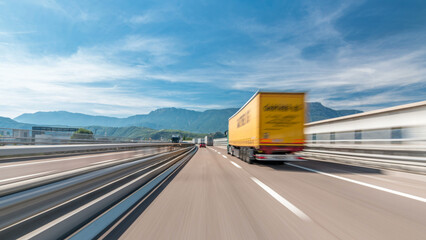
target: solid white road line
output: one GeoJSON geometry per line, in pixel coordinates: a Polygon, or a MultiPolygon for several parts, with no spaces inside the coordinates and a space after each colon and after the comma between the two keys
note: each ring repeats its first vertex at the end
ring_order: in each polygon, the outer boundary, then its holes
{"type": "Polygon", "coordinates": [[[240,169],[241,169],[241,166],[240,166],[236,163],[232,161],[230,161],[234,166],[240,169]]]}
{"type": "Polygon", "coordinates": [[[251,177],[251,179],[268,193],[284,206],[300,218],[305,221],[311,221],[311,220],[308,216],[295,206],[280,195],[272,189],[256,178],[255,177],[251,177]]]}
{"type": "Polygon", "coordinates": [[[288,165],[306,170],[320,174],[338,179],[349,182],[361,185],[367,187],[386,192],[400,196],[415,200],[426,203],[426,199],[424,198],[408,194],[393,190],[378,186],[366,183],[335,175],[323,172],[309,168],[300,166],[293,164],[289,163],[285,163],[288,165]]]}
{"type": "Polygon", "coordinates": [[[29,177],[41,175],[46,174],[54,171],[47,171],[45,172],[44,172],[33,174],[22,176],[11,178],[0,180],[0,182],[4,182],[11,181],[19,179],[27,178],[29,177]]]}

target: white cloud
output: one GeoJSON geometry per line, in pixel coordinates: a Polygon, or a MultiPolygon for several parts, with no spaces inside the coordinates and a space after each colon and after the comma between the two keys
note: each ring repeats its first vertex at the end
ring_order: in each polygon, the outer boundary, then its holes
{"type": "Polygon", "coordinates": [[[327,106],[332,106],[336,109],[348,109],[348,108],[366,111],[377,109],[377,106],[383,105],[387,106],[392,105],[398,105],[402,103],[413,102],[413,98],[408,95],[402,95],[396,91],[392,91],[388,92],[380,92],[374,95],[369,96],[355,97],[351,99],[347,99],[345,100],[341,99],[337,100],[321,99],[316,100],[327,106]]]}
{"type": "Polygon", "coordinates": [[[29,1],[27,2],[32,3],[43,7],[49,9],[63,13],[65,12],[63,8],[58,4],[56,0],[36,0],[34,1],[29,1]]]}
{"type": "Polygon", "coordinates": [[[180,51],[180,47],[177,40],[173,39],[164,38],[144,37],[137,35],[127,36],[123,41],[118,42],[119,46],[118,50],[124,51],[143,52],[147,52],[152,55],[158,57],[163,56],[180,55],[184,53],[180,51]]]}
{"type": "MultiPolygon", "coordinates": [[[[41,57],[30,54],[24,47],[13,49],[7,46],[0,47],[0,102],[2,106],[8,106],[0,108],[0,116],[16,116],[24,112],[31,112],[41,110],[64,110],[96,114],[107,113],[115,115],[130,115],[147,112],[162,107],[179,107],[182,103],[175,101],[171,101],[157,97],[151,97],[141,93],[125,84],[129,80],[139,81],[147,78],[149,67],[141,65],[127,64],[114,55],[121,53],[116,49],[108,53],[108,47],[104,48],[82,49],[69,56],[47,56],[41,57]]],[[[146,50],[151,54],[160,57],[166,54],[168,48],[164,45],[153,49],[149,49],[150,44],[155,44],[149,41],[136,45],[128,41],[129,45],[124,45],[122,49],[132,49],[136,51],[146,50]]]]}
{"type": "Polygon", "coordinates": [[[25,2],[50,10],[56,14],[66,18],[70,20],[79,22],[80,21],[97,20],[98,18],[97,13],[84,9],[78,5],[82,5],[76,1],[64,1],[61,3],[55,0],[28,0],[25,2]]]}
{"type": "Polygon", "coordinates": [[[8,37],[16,35],[27,34],[35,33],[35,31],[19,31],[7,32],[4,31],[0,32],[0,37],[8,37]]]}
{"type": "Polygon", "coordinates": [[[154,15],[150,13],[148,13],[141,15],[137,15],[130,18],[128,21],[129,22],[133,24],[145,24],[150,23],[154,21],[155,21],[155,19],[154,15]]]}
{"type": "MultiPolygon", "coordinates": [[[[324,95],[339,91],[343,87],[351,89],[346,92],[359,92],[382,87],[401,86],[411,84],[421,83],[426,81],[426,70],[424,66],[426,62],[426,49],[414,50],[401,56],[390,58],[385,53],[382,57],[370,56],[356,56],[353,52],[348,56],[343,56],[335,61],[325,64],[301,59],[297,52],[287,55],[286,49],[276,49],[275,54],[269,54],[262,56],[256,56],[251,59],[247,56],[243,56],[240,58],[234,58],[232,62],[227,64],[234,70],[230,72],[223,72],[221,78],[228,79],[226,87],[242,90],[246,90],[254,88],[265,88],[286,90],[287,89],[293,89],[317,91],[323,91],[324,95]]],[[[215,73],[221,74],[220,70],[215,73]]]]}
{"type": "MultiPolygon", "coordinates": [[[[356,102],[349,100],[336,101],[328,99],[381,88],[420,84],[426,82],[426,49],[415,46],[402,50],[392,49],[384,51],[381,47],[385,41],[403,42],[404,38],[409,39],[411,35],[392,37],[360,46],[345,42],[332,23],[349,9],[354,1],[348,1],[325,11],[312,4],[307,7],[309,15],[302,19],[294,20],[290,19],[274,24],[263,25],[255,19],[244,19],[223,27],[242,34],[254,42],[253,50],[241,51],[226,48],[222,51],[212,54],[210,63],[194,63],[193,67],[186,63],[179,66],[181,58],[191,55],[185,49],[196,49],[201,46],[190,47],[191,39],[182,40],[177,38],[134,35],[126,36],[115,42],[89,48],[82,48],[68,56],[34,56],[24,47],[11,44],[7,41],[0,43],[0,104],[14,107],[0,113],[0,115],[9,115],[36,110],[70,110],[89,113],[119,115],[130,115],[147,111],[160,107],[184,107],[196,109],[217,108],[217,104],[201,105],[164,100],[161,96],[154,97],[139,93],[125,84],[129,80],[137,81],[156,80],[171,82],[215,83],[218,89],[252,91],[259,88],[281,90],[309,90],[314,98],[329,104],[333,107],[346,108],[358,107],[364,104],[382,104],[413,99],[396,90],[391,92],[377,93],[356,102]],[[332,51],[332,56],[326,59],[309,59],[303,56],[303,50],[317,44],[336,44],[332,51]],[[90,109],[78,110],[83,105],[93,107],[90,109]]],[[[146,24],[163,20],[164,12],[148,11],[122,21],[133,24],[146,24]]],[[[36,2],[44,7],[68,16],[57,2],[52,0],[45,0],[36,2]]],[[[89,20],[92,13],[82,11],[77,8],[71,12],[76,19],[89,20]]],[[[28,32],[0,32],[0,37],[9,37],[15,34],[23,34],[28,32]]],[[[214,37],[208,41],[215,42],[214,37]]]]}
{"type": "Polygon", "coordinates": [[[163,22],[172,18],[174,18],[178,17],[179,13],[178,8],[180,7],[175,5],[175,3],[169,2],[168,3],[164,5],[160,4],[157,5],[152,8],[144,10],[144,11],[139,14],[131,16],[131,17],[126,16],[123,20],[124,23],[129,23],[133,25],[141,25],[146,24],[163,22]]]}
{"type": "MultiPolygon", "coordinates": [[[[347,1],[327,11],[320,11],[318,6],[310,5],[308,16],[301,20],[294,21],[290,19],[274,24],[263,25],[254,19],[242,20],[238,21],[234,28],[254,40],[256,51],[223,53],[218,62],[221,67],[213,67],[205,72],[217,79],[227,79],[219,86],[226,89],[251,90],[258,88],[280,90],[301,90],[312,92],[315,98],[325,101],[329,98],[344,97],[356,93],[370,92],[364,103],[390,104],[394,102],[418,100],[418,96],[407,96],[407,91],[394,90],[383,93],[379,89],[397,89],[402,86],[421,84],[426,82],[426,48],[417,46],[404,45],[404,48],[384,48],[385,44],[391,45],[400,44],[408,39],[416,39],[422,36],[417,33],[393,36],[361,44],[352,44],[344,41],[341,35],[334,27],[334,21],[341,16],[357,2],[347,1]],[[329,51],[333,54],[324,58],[312,59],[304,58],[303,53],[304,49],[317,44],[330,44],[333,48],[329,51]]],[[[360,106],[359,102],[349,100],[340,102],[348,107],[360,106]]],[[[327,101],[340,107],[344,107],[336,101],[327,101]]]]}
{"type": "Polygon", "coordinates": [[[114,63],[110,62],[102,56],[92,55],[86,53],[78,52],[72,55],[64,57],[50,56],[39,58],[35,56],[16,56],[12,59],[9,58],[0,62],[0,81],[9,86],[19,85],[34,86],[41,84],[76,83],[86,83],[110,81],[118,79],[123,79],[137,77],[142,73],[142,70],[134,67],[114,63]],[[33,84],[36,80],[38,84],[33,84]]]}
{"type": "Polygon", "coordinates": [[[156,67],[168,65],[176,63],[177,59],[178,58],[187,54],[184,50],[184,46],[180,42],[180,41],[171,37],[158,37],[135,35],[128,35],[114,42],[105,44],[101,44],[93,47],[78,50],[83,53],[87,53],[91,55],[95,54],[98,55],[113,59],[122,58],[121,60],[125,62],[132,62],[141,66],[147,67],[151,66],[156,67]],[[128,53],[138,53],[139,55],[130,59],[125,59],[128,53]]]}

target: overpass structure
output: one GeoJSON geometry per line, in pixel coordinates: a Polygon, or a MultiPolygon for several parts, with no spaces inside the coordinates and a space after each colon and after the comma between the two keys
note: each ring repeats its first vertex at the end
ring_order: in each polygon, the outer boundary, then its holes
{"type": "Polygon", "coordinates": [[[307,149],[301,153],[306,159],[285,164],[269,163],[248,164],[226,153],[226,139],[215,140],[215,146],[199,149],[192,143],[121,143],[42,146],[14,146],[0,147],[0,239],[248,239],[423,239],[426,234],[426,208],[425,141],[426,101],[402,106],[306,124],[307,149]]]}

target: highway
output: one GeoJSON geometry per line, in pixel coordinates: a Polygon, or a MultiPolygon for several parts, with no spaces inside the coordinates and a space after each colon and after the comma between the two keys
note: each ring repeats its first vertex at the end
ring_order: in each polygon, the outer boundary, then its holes
{"type": "Polygon", "coordinates": [[[102,237],[108,239],[154,239],[426,239],[426,176],[413,174],[313,161],[305,161],[290,163],[285,165],[268,163],[251,165],[227,154],[225,149],[217,147],[201,148],[181,171],[168,183],[167,187],[160,190],[150,204],[141,204],[125,219],[102,237]]]}
{"type": "Polygon", "coordinates": [[[92,238],[113,239],[159,239],[423,239],[426,234],[426,175],[345,165],[336,163],[306,160],[283,164],[266,162],[249,164],[227,154],[225,148],[220,146],[201,148],[194,155],[190,154],[180,165],[175,157],[189,150],[174,150],[170,145],[132,150],[50,156],[38,156],[4,159],[0,160],[0,239],[28,238],[41,239],[73,238],[78,239],[90,232],[92,238]],[[151,180],[163,174],[162,180],[151,180]],[[175,163],[180,166],[172,170],[171,166],[175,163]]]}

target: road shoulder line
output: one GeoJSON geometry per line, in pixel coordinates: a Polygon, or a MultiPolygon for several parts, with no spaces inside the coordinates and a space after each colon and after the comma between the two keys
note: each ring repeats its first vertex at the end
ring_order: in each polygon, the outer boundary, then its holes
{"type": "Polygon", "coordinates": [[[426,203],[426,199],[424,198],[405,193],[389,189],[371,184],[362,182],[355,180],[335,175],[327,173],[317,170],[305,167],[304,167],[289,163],[286,163],[287,165],[313,172],[323,175],[338,179],[349,182],[353,183],[367,187],[382,191],[396,195],[404,197],[426,203]]]}

